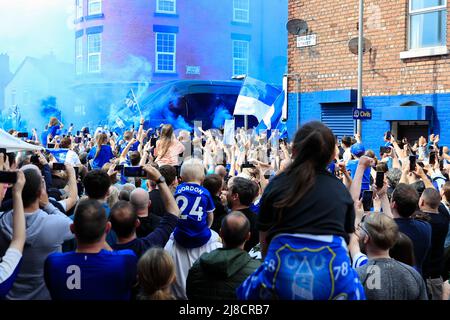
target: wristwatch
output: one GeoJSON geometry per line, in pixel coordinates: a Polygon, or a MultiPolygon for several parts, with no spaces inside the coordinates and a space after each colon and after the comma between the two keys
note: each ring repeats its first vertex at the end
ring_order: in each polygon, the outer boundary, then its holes
{"type": "Polygon", "coordinates": [[[163,177],[165,176],[160,176],[156,182],[158,184],[165,183],[166,181],[167,180],[163,177]]]}

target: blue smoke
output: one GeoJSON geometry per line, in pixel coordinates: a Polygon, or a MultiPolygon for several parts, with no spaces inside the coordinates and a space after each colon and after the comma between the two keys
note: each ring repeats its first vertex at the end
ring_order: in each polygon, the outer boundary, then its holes
{"type": "Polygon", "coordinates": [[[227,108],[223,106],[220,106],[216,108],[213,116],[213,123],[212,121],[213,128],[223,128],[225,121],[225,120],[229,120],[233,118],[233,116],[232,116],[227,108]]]}

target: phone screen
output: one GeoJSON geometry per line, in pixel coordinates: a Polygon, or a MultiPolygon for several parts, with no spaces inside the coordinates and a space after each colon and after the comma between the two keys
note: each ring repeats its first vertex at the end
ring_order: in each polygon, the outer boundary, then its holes
{"type": "Polygon", "coordinates": [[[434,165],[436,162],[436,152],[431,152],[430,155],[429,159],[429,163],[430,165],[434,165]]]}
{"type": "Polygon", "coordinates": [[[363,193],[362,203],[363,205],[364,211],[370,211],[373,206],[373,191],[365,190],[363,193]]]}
{"type": "Polygon", "coordinates": [[[48,149],[53,149],[55,146],[55,144],[48,143],[47,146],[48,149]]]}
{"type": "Polygon", "coordinates": [[[410,171],[412,172],[416,170],[416,156],[409,156],[410,166],[410,171]]]}
{"type": "Polygon", "coordinates": [[[390,147],[382,146],[380,148],[380,154],[389,154],[391,152],[391,148],[390,147]]]}
{"type": "Polygon", "coordinates": [[[11,184],[16,183],[17,179],[17,174],[16,172],[6,171],[0,171],[0,183],[11,184]]]}
{"type": "Polygon", "coordinates": [[[383,187],[384,183],[384,172],[380,171],[377,171],[376,176],[376,185],[378,189],[381,189],[383,187]]]}
{"type": "Polygon", "coordinates": [[[64,163],[53,163],[53,170],[65,170],[66,168],[64,163]]]}
{"type": "Polygon", "coordinates": [[[124,176],[129,177],[146,177],[146,174],[142,167],[125,167],[124,166],[123,171],[124,176]]]}
{"type": "Polygon", "coordinates": [[[391,132],[389,131],[387,132],[386,133],[386,140],[390,140],[391,138],[391,132]]]}

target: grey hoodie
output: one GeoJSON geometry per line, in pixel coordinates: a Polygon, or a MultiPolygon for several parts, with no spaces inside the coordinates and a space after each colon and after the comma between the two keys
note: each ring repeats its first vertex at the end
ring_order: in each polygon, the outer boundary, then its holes
{"type": "MultiPolygon", "coordinates": [[[[50,300],[50,295],[45,285],[44,278],[44,264],[45,260],[50,253],[61,251],[61,246],[63,242],[74,237],[70,230],[70,226],[73,221],[50,203],[42,210],[25,214],[26,222],[26,234],[27,238],[25,244],[22,261],[18,275],[13,287],[7,295],[7,299],[12,300],[50,300]]],[[[3,256],[8,248],[11,240],[13,231],[12,226],[12,211],[0,215],[0,256],[3,256]]]]}

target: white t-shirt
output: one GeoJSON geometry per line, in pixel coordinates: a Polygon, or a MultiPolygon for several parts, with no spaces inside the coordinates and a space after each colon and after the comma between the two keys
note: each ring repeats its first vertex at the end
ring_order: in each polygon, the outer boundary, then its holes
{"type": "Polygon", "coordinates": [[[81,162],[78,155],[73,151],[72,150],[68,150],[65,161],[65,163],[71,164],[73,166],[81,165],[81,162]]]}

